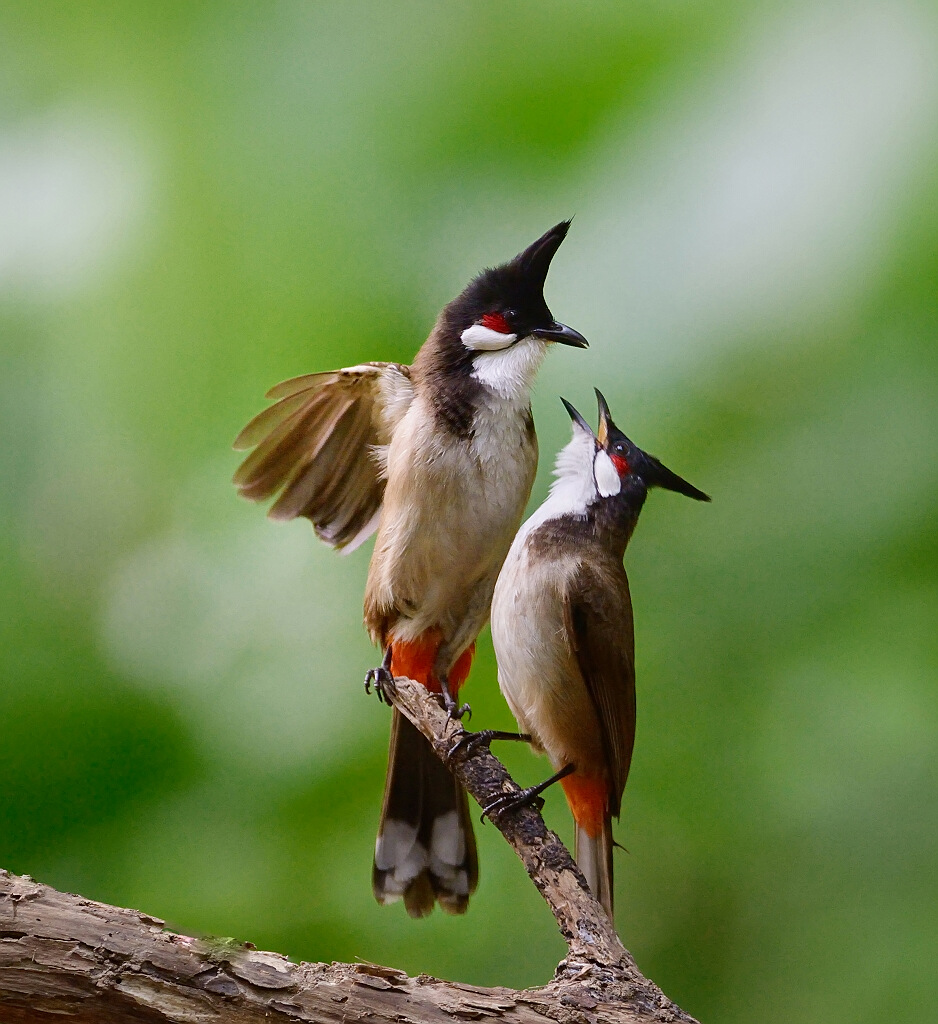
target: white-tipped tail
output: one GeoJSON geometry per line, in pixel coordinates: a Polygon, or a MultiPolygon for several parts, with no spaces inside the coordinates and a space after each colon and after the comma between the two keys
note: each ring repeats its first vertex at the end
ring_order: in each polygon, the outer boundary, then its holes
{"type": "Polygon", "coordinates": [[[432,912],[436,901],[445,912],[455,914],[464,913],[477,884],[478,862],[466,793],[432,750],[424,737],[396,709],[393,714],[388,773],[383,807],[376,844],[372,879],[375,898],[384,905],[402,900],[410,917],[423,917],[432,912]]]}

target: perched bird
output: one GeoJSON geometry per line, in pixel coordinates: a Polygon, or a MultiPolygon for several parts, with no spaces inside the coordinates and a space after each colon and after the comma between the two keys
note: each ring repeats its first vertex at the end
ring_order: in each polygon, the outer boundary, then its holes
{"type": "Polygon", "coordinates": [[[523,739],[548,756],[556,773],[543,784],[494,801],[485,809],[490,815],[533,800],[551,783],[561,781],[576,824],[576,859],[592,891],[613,919],[612,817],[618,817],[633,750],[636,716],[632,604],[623,557],[650,487],[661,487],[707,502],[707,496],[637,447],[614,424],[603,396],[597,391],[600,424],[596,435],[578,412],[564,401],[573,421],[573,439],[558,455],[550,496],[521,528],[510,549],[494,590],[491,623],[500,687],[523,733],[484,732],[466,735],[470,742],[489,742],[493,739],[523,739]]]}
{"type": "MultiPolygon", "coordinates": [[[[255,448],[233,477],[242,495],[256,501],[278,496],[268,515],[275,519],[310,518],[320,539],[349,551],[377,532],[365,593],[364,622],[384,656],[381,667],[368,674],[379,688],[392,676],[408,676],[440,694],[453,717],[462,714],[454,700],[470,669],[476,638],[487,621],[496,578],[521,520],[536,472],[537,446],[530,405],[530,387],[550,343],[587,347],[580,333],[555,321],[542,294],[550,263],[570,227],[568,221],[556,225],[508,263],[482,272],[444,308],[411,366],[379,362],[295,378],[274,387],[267,395],[279,401],[253,419],[236,439],[235,448],[255,448]]],[[[477,858],[466,796],[423,737],[395,710],[392,723],[388,772],[374,860],[373,892],[380,903],[403,900],[410,916],[430,914],[436,899],[450,913],[463,913],[478,880],[477,858]]]]}

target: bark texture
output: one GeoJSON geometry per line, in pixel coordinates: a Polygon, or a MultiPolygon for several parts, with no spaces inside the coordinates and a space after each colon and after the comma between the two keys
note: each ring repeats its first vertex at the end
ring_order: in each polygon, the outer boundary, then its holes
{"type": "MultiPolygon", "coordinates": [[[[569,1024],[635,1024],[652,1021],[697,1024],[639,971],[557,835],[547,829],[537,809],[528,807],[494,822],[514,849],[552,912],[569,949],[550,984],[531,990],[486,989],[419,976],[413,979],[394,969],[370,964],[295,964],[279,954],[258,951],[251,946],[188,937],[166,931],[162,921],[137,911],[113,907],[68,894],[0,870],[0,1023],[19,1024],[56,1021],[74,1024],[144,1024],[277,1021],[420,1024],[469,1020],[542,1023],[547,1019],[569,1024]]],[[[517,788],[504,767],[488,750],[447,755],[462,732],[421,685],[399,679],[388,697],[425,736],[471,794],[482,804],[517,788]]]]}
{"type": "Polygon", "coordinates": [[[424,976],[410,978],[396,970],[369,964],[295,964],[278,954],[165,932],[162,921],[137,911],[113,907],[58,891],[0,870],[0,1020],[5,1024],[37,1024],[42,1021],[75,1024],[163,1024],[167,1022],[253,1024],[260,1021],[345,1022],[371,1021],[422,1024],[474,1020],[544,1024],[544,1018],[573,1024],[598,1022],[692,1021],[649,984],[632,984],[613,971],[595,970],[553,981],[543,988],[520,991],[489,989],[444,982],[424,976]]]}

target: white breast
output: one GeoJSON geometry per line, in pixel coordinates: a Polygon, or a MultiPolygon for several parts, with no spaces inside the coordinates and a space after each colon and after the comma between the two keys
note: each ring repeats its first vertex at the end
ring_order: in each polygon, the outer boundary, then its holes
{"type": "Polygon", "coordinates": [[[492,602],[491,629],[498,665],[498,684],[522,730],[534,736],[536,745],[546,750],[556,768],[567,762],[567,746],[573,733],[569,726],[572,721],[587,729],[594,728],[594,715],[579,672],[564,618],[564,595],[580,564],[575,554],[539,550],[536,557],[531,550],[536,530],[553,518],[582,518],[598,494],[592,470],[596,444],[592,436],[574,423],[572,439],[558,455],[550,495],[518,531],[497,581],[492,602]]]}
{"type": "Polygon", "coordinates": [[[491,396],[482,402],[471,441],[442,436],[422,398],[415,398],[388,449],[388,485],[369,578],[367,603],[401,614],[395,635],[413,639],[430,627],[439,627],[447,638],[467,632],[470,643],[487,620],[492,587],[527,503],[536,467],[536,450],[529,437],[527,404],[520,406],[491,396]]]}
{"type": "Polygon", "coordinates": [[[499,686],[522,731],[532,734],[538,747],[544,748],[558,765],[564,758],[563,741],[557,734],[557,726],[569,718],[562,709],[570,697],[579,696],[571,690],[571,650],[565,627],[563,597],[569,579],[577,570],[575,558],[549,559],[531,558],[527,538],[521,538],[512,547],[497,581],[492,604],[491,631],[497,659],[499,686]]]}

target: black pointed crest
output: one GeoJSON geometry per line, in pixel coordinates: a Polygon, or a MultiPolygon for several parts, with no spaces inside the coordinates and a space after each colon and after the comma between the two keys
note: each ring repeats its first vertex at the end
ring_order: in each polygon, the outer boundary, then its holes
{"type": "Polygon", "coordinates": [[[543,291],[551,261],[566,236],[572,220],[564,220],[547,231],[512,260],[510,265],[521,271],[529,286],[543,291]]]}
{"type": "Polygon", "coordinates": [[[459,338],[463,331],[487,315],[497,314],[503,317],[510,331],[519,338],[534,335],[544,340],[581,348],[587,347],[587,342],[579,333],[555,321],[544,297],[544,287],[551,261],[566,235],[571,222],[567,219],[556,225],[509,261],[484,270],[473,279],[460,294],[445,307],[441,316],[454,345],[456,355],[463,356],[468,351],[459,338]]]}

